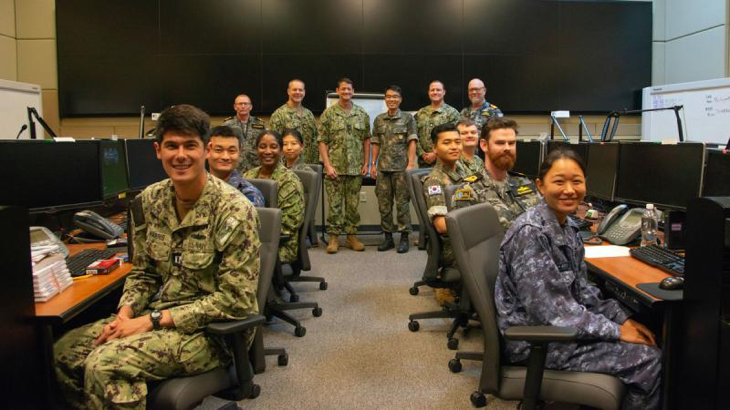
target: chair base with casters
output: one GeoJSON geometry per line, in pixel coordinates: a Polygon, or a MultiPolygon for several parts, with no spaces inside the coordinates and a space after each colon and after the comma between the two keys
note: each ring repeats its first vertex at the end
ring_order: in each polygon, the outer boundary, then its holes
{"type": "MultiPolygon", "coordinates": [[[[284,302],[276,285],[281,283],[280,274],[281,276],[281,267],[278,261],[275,271],[274,285],[270,289],[264,312],[267,321],[270,321],[274,316],[296,327],[294,333],[296,337],[303,337],[306,333],[306,328],[302,326],[300,321],[287,313],[288,310],[307,309],[312,309],[313,316],[320,317],[323,312],[316,302],[284,302]]],[[[286,287],[282,283],[281,287],[286,287]]]]}

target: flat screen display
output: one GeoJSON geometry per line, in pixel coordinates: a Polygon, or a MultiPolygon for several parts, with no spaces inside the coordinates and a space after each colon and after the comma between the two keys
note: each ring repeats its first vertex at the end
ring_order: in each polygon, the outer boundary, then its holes
{"type": "Polygon", "coordinates": [[[703,188],[703,196],[730,196],[730,152],[724,152],[720,150],[707,150],[707,160],[703,188]]]}
{"type": "Polygon", "coordinates": [[[613,201],[617,169],[619,158],[619,142],[607,142],[605,143],[595,143],[583,144],[587,147],[586,154],[586,174],[587,194],[596,198],[613,201]]]}
{"type": "Polygon", "coordinates": [[[538,141],[522,141],[518,140],[516,147],[517,157],[513,171],[524,174],[529,178],[534,179],[537,177],[540,164],[542,160],[542,154],[543,144],[538,141]]]}
{"type": "Polygon", "coordinates": [[[161,161],[157,159],[153,144],[156,141],[152,139],[127,139],[126,143],[127,165],[129,177],[129,186],[131,190],[141,190],[149,185],[167,178],[168,177],[162,166],[161,161]]]}
{"type": "Polygon", "coordinates": [[[129,186],[127,178],[127,167],[124,145],[124,141],[120,140],[115,141],[111,140],[100,140],[99,161],[101,166],[102,184],[102,193],[105,198],[110,198],[118,196],[119,194],[128,190],[129,186]]]}

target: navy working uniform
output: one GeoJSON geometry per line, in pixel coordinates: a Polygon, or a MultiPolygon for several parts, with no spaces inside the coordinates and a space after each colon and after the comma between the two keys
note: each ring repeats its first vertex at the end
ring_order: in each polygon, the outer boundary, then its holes
{"type": "Polygon", "coordinates": [[[263,195],[259,189],[242,177],[238,171],[234,169],[226,182],[238,190],[256,207],[265,207],[265,201],[263,195]]]}
{"type": "MultiPolygon", "coordinates": [[[[624,409],[658,409],[660,390],[661,350],[656,347],[619,341],[620,327],[629,317],[628,312],[614,299],[602,299],[598,289],[587,282],[584,246],[577,233],[577,226],[569,218],[564,227],[560,225],[555,215],[544,201],[518,218],[507,232],[501,246],[500,269],[495,286],[495,301],[501,333],[511,326],[536,325],[568,326],[578,329],[578,341],[569,343],[553,343],[549,345],[546,363],[546,369],[603,373],[614,375],[627,385],[628,391],[623,404],[624,409]]],[[[506,359],[513,363],[523,362],[528,358],[529,346],[527,342],[507,340],[505,351],[506,359]]]]}

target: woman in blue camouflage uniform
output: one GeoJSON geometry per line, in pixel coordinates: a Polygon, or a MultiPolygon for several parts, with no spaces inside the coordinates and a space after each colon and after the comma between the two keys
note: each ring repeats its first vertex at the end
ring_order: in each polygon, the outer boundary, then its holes
{"type": "MultiPolygon", "coordinates": [[[[550,153],[540,168],[537,185],[544,198],[539,204],[519,217],[507,232],[501,246],[500,270],[495,287],[495,302],[498,312],[498,321],[501,332],[512,326],[529,325],[569,326],[578,330],[578,342],[550,344],[545,368],[560,370],[592,372],[614,375],[625,383],[629,389],[622,407],[628,409],[654,409],[659,407],[661,359],[661,353],[650,330],[629,318],[629,313],[615,300],[602,298],[598,289],[587,282],[584,246],[578,235],[578,229],[567,215],[574,212],[584,198],[586,190],[583,162],[572,150],[556,150],[550,153]]],[[[530,353],[527,342],[508,341],[505,350],[507,360],[514,363],[524,362],[530,353]]]]}

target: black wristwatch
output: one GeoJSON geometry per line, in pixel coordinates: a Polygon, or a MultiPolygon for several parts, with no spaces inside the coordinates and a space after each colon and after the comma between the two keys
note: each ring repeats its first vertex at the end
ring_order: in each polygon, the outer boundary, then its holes
{"type": "Polygon", "coordinates": [[[161,328],[161,324],[160,324],[162,317],[162,312],[158,310],[154,311],[150,313],[150,318],[152,322],[154,331],[155,330],[160,330],[161,328]]]}

